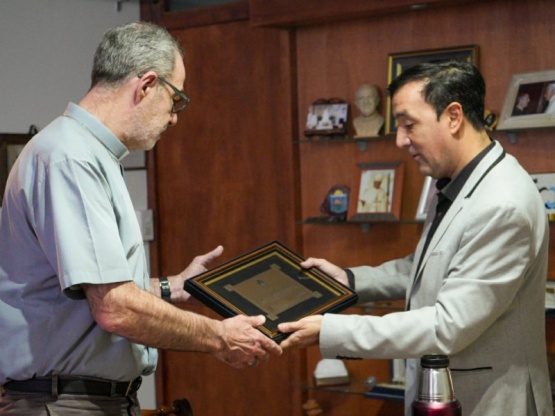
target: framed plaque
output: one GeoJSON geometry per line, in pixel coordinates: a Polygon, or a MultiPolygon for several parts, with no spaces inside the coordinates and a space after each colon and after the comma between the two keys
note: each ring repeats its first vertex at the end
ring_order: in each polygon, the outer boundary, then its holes
{"type": "Polygon", "coordinates": [[[266,318],[266,322],[258,328],[267,336],[279,343],[287,336],[277,329],[278,323],[295,321],[310,315],[342,311],[357,301],[359,295],[316,268],[304,269],[299,265],[304,259],[279,242],[274,241],[185,281],[184,289],[196,298],[225,318],[240,314],[250,316],[263,314],[266,318]]]}

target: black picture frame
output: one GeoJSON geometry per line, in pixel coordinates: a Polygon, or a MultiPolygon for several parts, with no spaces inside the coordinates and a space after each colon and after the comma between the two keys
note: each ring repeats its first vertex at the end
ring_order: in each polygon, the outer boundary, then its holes
{"type": "Polygon", "coordinates": [[[2,204],[7,180],[10,171],[16,159],[26,144],[33,136],[33,134],[9,134],[1,133],[0,136],[0,207],[2,204]]]}
{"type": "Polygon", "coordinates": [[[266,316],[266,322],[257,329],[278,343],[288,336],[280,332],[277,327],[280,322],[296,321],[310,315],[339,312],[356,303],[358,296],[354,291],[317,269],[304,269],[299,265],[304,259],[283,244],[276,240],[253,250],[190,279],[185,282],[184,289],[207,306],[225,318],[240,314],[248,316],[261,315],[266,316]]]}

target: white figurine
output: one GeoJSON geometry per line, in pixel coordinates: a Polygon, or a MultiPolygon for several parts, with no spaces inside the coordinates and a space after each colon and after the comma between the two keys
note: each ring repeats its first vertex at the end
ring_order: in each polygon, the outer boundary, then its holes
{"type": "Polygon", "coordinates": [[[353,120],[354,126],[356,132],[355,137],[373,137],[377,136],[384,123],[384,117],[376,111],[380,101],[378,90],[376,86],[368,84],[362,84],[357,90],[355,96],[355,104],[361,114],[353,120]]]}

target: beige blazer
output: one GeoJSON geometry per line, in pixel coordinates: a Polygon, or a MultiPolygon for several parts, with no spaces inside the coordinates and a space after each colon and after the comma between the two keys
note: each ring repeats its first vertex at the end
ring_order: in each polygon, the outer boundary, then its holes
{"type": "Polygon", "coordinates": [[[434,210],[424,224],[423,236],[414,255],[373,268],[365,266],[354,268],[356,289],[362,302],[373,300],[406,298],[411,310],[386,315],[382,317],[332,314],[325,315],[320,336],[321,351],[326,358],[407,358],[406,414],[410,416],[410,405],[416,394],[419,357],[425,354],[441,353],[449,355],[455,391],[465,416],[523,415],[553,415],[550,385],[548,373],[545,336],[545,292],[549,231],[545,209],[538,191],[530,177],[512,156],[506,154],[498,142],[479,164],[452,205],[435,233],[416,277],[416,265],[434,210]]]}

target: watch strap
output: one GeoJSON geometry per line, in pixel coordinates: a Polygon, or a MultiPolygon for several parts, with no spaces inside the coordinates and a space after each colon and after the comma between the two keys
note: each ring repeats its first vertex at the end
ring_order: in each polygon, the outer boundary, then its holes
{"type": "Polygon", "coordinates": [[[345,269],[345,271],[347,275],[348,281],[348,285],[350,289],[355,290],[355,277],[353,272],[349,269],[345,269]]]}
{"type": "Polygon", "coordinates": [[[166,301],[166,302],[171,303],[171,289],[170,284],[167,278],[168,277],[159,277],[159,283],[161,291],[161,298],[166,301]]]}

